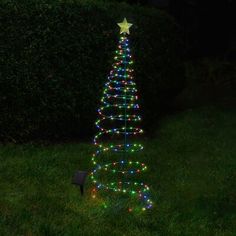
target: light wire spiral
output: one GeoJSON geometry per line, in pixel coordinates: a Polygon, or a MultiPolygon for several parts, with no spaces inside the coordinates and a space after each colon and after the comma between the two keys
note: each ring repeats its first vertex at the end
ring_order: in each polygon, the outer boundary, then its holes
{"type": "MultiPolygon", "coordinates": [[[[118,49],[114,58],[114,63],[108,77],[108,81],[105,85],[105,87],[101,101],[102,105],[98,110],[99,117],[95,124],[99,130],[98,134],[95,135],[94,142],[97,148],[92,157],[94,168],[91,173],[91,178],[95,186],[95,188],[91,191],[94,198],[98,190],[105,189],[126,194],[130,194],[135,196],[141,200],[141,205],[138,209],[145,210],[152,207],[152,202],[149,197],[149,187],[142,182],[126,180],[125,177],[139,174],[147,169],[146,165],[142,162],[130,160],[127,156],[127,154],[137,152],[143,149],[142,144],[130,142],[129,138],[143,133],[142,129],[131,125],[140,121],[141,117],[137,113],[139,106],[137,102],[138,98],[137,93],[136,84],[133,79],[132,75],[133,71],[132,66],[133,62],[129,47],[129,41],[126,34],[124,32],[120,37],[118,49]],[[108,152],[114,152],[119,153],[122,158],[121,160],[103,164],[99,163],[99,156],[108,152]],[[121,180],[113,181],[115,182],[105,183],[99,180],[99,173],[109,172],[123,176],[121,180]],[[109,144],[100,142],[101,139],[107,136],[113,136],[123,137],[123,142],[121,143],[114,142],[109,144]],[[106,127],[107,121],[117,125],[117,127],[106,127]]],[[[134,209],[129,208],[129,212],[134,209]]]]}

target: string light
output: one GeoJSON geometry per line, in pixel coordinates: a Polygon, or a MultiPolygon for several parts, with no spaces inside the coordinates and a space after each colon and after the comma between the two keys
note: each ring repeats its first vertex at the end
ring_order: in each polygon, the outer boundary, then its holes
{"type": "MultiPolygon", "coordinates": [[[[149,187],[142,182],[124,180],[126,176],[132,176],[139,175],[148,168],[144,163],[138,161],[128,160],[127,154],[141,151],[143,148],[142,144],[136,143],[128,142],[128,137],[132,136],[136,136],[143,133],[143,129],[130,125],[141,121],[141,117],[136,114],[139,108],[137,102],[138,98],[137,94],[136,84],[133,80],[133,69],[131,68],[133,62],[129,47],[129,41],[125,31],[121,35],[119,42],[118,49],[114,58],[114,63],[110,72],[101,100],[102,105],[98,110],[99,117],[95,124],[99,131],[94,138],[94,143],[97,148],[95,152],[92,156],[92,162],[94,166],[90,176],[92,181],[95,186],[92,191],[92,197],[95,198],[98,191],[105,190],[110,190],[114,192],[119,192],[125,194],[129,194],[140,199],[140,206],[136,208],[144,211],[152,207],[152,202],[149,196],[149,187]],[[108,152],[115,152],[120,154],[124,158],[121,160],[103,164],[100,164],[98,160],[99,156],[108,152]],[[106,183],[100,182],[99,175],[101,173],[110,173],[123,176],[122,180],[106,183]],[[101,143],[100,140],[107,135],[118,135],[124,137],[124,142],[119,144],[115,143],[107,144],[101,143]],[[113,122],[118,127],[112,128],[106,128],[105,125],[107,121],[113,122]],[[114,109],[116,110],[115,114],[110,114],[114,109]]],[[[128,207],[128,212],[132,212],[133,208],[128,207]]]]}

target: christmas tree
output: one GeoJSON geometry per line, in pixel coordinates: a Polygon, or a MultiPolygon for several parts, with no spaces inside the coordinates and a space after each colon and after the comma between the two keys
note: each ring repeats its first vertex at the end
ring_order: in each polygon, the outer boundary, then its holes
{"type": "Polygon", "coordinates": [[[138,98],[137,94],[136,83],[134,82],[132,66],[133,62],[129,46],[129,29],[132,25],[124,18],[123,22],[119,23],[120,31],[120,37],[118,47],[115,53],[114,61],[103,94],[101,101],[102,105],[98,110],[99,118],[95,123],[99,131],[94,138],[94,143],[97,147],[96,151],[93,155],[92,160],[94,168],[90,175],[95,186],[91,192],[94,199],[98,191],[104,190],[121,193],[127,195],[129,194],[139,200],[140,204],[134,207],[129,207],[129,211],[136,209],[145,210],[152,207],[152,203],[149,197],[149,187],[141,181],[137,181],[136,177],[147,168],[144,163],[134,160],[135,153],[143,149],[143,146],[138,142],[136,137],[143,133],[143,130],[136,125],[142,120],[138,113],[139,107],[137,102],[138,98]]]}

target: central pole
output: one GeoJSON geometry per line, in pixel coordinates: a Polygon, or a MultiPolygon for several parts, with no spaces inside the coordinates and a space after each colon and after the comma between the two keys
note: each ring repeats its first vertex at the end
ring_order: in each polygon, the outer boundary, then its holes
{"type": "Polygon", "coordinates": [[[127,132],[126,134],[127,128],[127,117],[126,119],[127,113],[127,93],[126,88],[127,88],[126,84],[127,80],[126,75],[126,66],[127,68],[126,62],[127,64],[126,55],[126,39],[125,34],[124,32],[125,46],[125,50],[124,57],[125,61],[124,66],[124,77],[125,83],[125,87],[124,91],[125,91],[124,97],[125,95],[124,103],[125,109],[124,111],[125,115],[124,122],[125,120],[124,128],[125,126],[124,137],[124,160],[126,157],[126,153],[127,149],[126,151],[127,145],[127,132]]]}

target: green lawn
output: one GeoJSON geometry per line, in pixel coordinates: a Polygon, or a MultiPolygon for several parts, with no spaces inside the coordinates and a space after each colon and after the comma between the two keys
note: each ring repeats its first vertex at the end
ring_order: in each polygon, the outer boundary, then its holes
{"type": "Polygon", "coordinates": [[[175,235],[236,235],[236,147],[235,143],[236,111],[210,108],[190,110],[165,118],[157,127],[154,140],[144,139],[145,150],[141,156],[149,167],[143,178],[150,185],[154,207],[149,211],[141,213],[129,213],[115,206],[106,208],[102,207],[102,199],[91,199],[89,192],[90,184],[88,180],[85,197],[81,197],[77,188],[71,184],[71,178],[76,169],[90,169],[90,155],[93,149],[91,144],[83,143],[42,146],[29,144],[25,145],[12,145],[0,146],[0,235],[69,235],[89,236],[124,235],[128,236],[175,235]]]}

